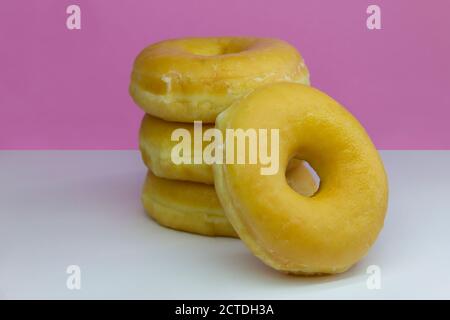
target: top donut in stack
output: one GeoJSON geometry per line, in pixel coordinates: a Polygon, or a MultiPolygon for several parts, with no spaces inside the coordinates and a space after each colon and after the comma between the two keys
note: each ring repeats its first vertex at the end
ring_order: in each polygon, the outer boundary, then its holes
{"type": "Polygon", "coordinates": [[[309,73],[300,54],[293,46],[282,40],[267,38],[243,37],[212,37],[210,38],[186,38],[163,41],[146,47],[137,57],[134,63],[129,91],[136,104],[149,114],[167,121],[184,122],[202,121],[206,123],[214,123],[218,114],[227,108],[234,102],[252,91],[256,88],[266,84],[283,81],[294,82],[309,85],[309,73]]]}

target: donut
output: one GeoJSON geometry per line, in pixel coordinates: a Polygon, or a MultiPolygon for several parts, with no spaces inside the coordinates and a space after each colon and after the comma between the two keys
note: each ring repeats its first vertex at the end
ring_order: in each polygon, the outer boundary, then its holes
{"type": "MultiPolygon", "coordinates": [[[[194,128],[193,124],[171,122],[165,121],[149,115],[145,115],[142,119],[139,136],[139,145],[143,161],[147,167],[151,169],[156,176],[169,179],[198,182],[210,184],[214,184],[212,166],[204,163],[194,164],[193,158],[194,154],[192,147],[192,159],[191,164],[175,164],[171,158],[171,154],[172,148],[179,142],[170,140],[172,133],[177,129],[181,128],[189,131],[192,137],[194,134],[194,128]]],[[[210,125],[204,124],[203,131],[214,127],[214,125],[210,125]]],[[[204,143],[203,148],[207,145],[204,143]]]]}
{"type": "Polygon", "coordinates": [[[205,122],[214,123],[216,116],[238,99],[260,86],[270,83],[282,81],[291,81],[309,85],[309,72],[296,48],[281,40],[268,38],[242,37],[211,37],[209,38],[187,38],[168,40],[156,43],[145,48],[136,58],[132,70],[129,91],[132,98],[145,112],[168,121],[187,122],[198,120],[205,122]]]}
{"type": "MultiPolygon", "coordinates": [[[[227,216],[237,233],[254,255],[274,269],[288,273],[309,275],[338,273],[346,271],[366,254],[382,228],[387,208],[388,194],[387,177],[380,156],[361,124],[343,107],[330,97],[314,88],[295,83],[276,83],[257,89],[218,116],[216,125],[222,132],[227,129],[250,128],[279,129],[279,171],[272,175],[261,175],[261,164],[214,164],[213,169],[217,194],[227,216]],[[285,172],[292,158],[306,160],[320,177],[319,190],[310,197],[299,195],[287,182],[285,172]]],[[[224,153],[227,145],[224,141],[224,153]]]]}
{"type": "Polygon", "coordinates": [[[225,215],[215,192],[214,186],[199,183],[172,180],[156,177],[149,169],[142,191],[142,204],[149,216],[161,225],[173,229],[208,236],[215,236],[238,237],[225,215]]]}

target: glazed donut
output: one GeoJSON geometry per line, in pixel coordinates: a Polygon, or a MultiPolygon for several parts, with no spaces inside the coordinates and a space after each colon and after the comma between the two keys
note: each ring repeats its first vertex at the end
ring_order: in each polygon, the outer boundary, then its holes
{"type": "Polygon", "coordinates": [[[216,116],[239,98],[247,94],[257,87],[265,84],[282,81],[291,81],[309,85],[309,72],[297,50],[286,42],[277,39],[246,37],[212,37],[210,38],[186,38],[163,41],[146,47],[135,60],[131,76],[129,91],[136,104],[142,108],[145,112],[169,121],[188,122],[199,120],[205,122],[214,123],[216,116]]]}
{"type": "MultiPolygon", "coordinates": [[[[212,166],[204,163],[194,164],[193,159],[190,164],[175,164],[171,158],[171,154],[172,148],[179,142],[170,140],[173,131],[179,128],[187,129],[193,137],[194,133],[194,128],[193,124],[179,123],[165,121],[149,115],[145,115],[142,120],[139,136],[139,145],[143,161],[147,167],[151,169],[156,176],[169,179],[198,182],[210,184],[214,183],[212,170],[212,166]]],[[[214,125],[208,125],[204,124],[202,129],[206,130],[214,127],[214,125]]],[[[194,154],[192,149],[192,159],[194,154]]]]}
{"type": "Polygon", "coordinates": [[[144,207],[147,212],[155,221],[164,226],[177,230],[209,236],[220,236],[237,237],[236,233],[228,221],[219,202],[213,186],[199,183],[170,180],[157,177],[149,170],[144,185],[142,193],[142,202],[144,207]]]}
{"type": "Polygon", "coordinates": [[[376,149],[364,129],[356,119],[338,103],[324,93],[310,87],[291,83],[277,83],[256,90],[219,115],[215,126],[220,129],[252,128],[279,129],[279,159],[280,169],[275,175],[260,175],[261,163],[247,165],[225,164],[214,164],[214,175],[217,194],[228,218],[239,236],[256,256],[269,266],[281,271],[298,274],[323,274],[344,272],[364,256],[376,239],[383,225],[387,207],[388,191],[387,179],[382,162],[376,149]],[[294,157],[305,160],[315,169],[320,179],[320,189],[311,197],[301,196],[288,185],[285,174],[288,163],[294,157]]]}

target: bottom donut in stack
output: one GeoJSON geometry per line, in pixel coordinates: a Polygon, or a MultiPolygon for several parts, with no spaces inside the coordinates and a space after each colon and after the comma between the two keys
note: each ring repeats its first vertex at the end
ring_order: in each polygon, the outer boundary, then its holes
{"type": "Polygon", "coordinates": [[[161,225],[177,230],[209,236],[219,236],[238,237],[225,215],[221,206],[213,185],[184,181],[171,180],[157,177],[149,169],[142,192],[142,203],[149,216],[161,225]]]}

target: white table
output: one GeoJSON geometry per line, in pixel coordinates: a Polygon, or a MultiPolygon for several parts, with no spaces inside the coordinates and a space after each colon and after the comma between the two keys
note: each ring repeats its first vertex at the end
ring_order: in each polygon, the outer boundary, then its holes
{"type": "Polygon", "coordinates": [[[289,276],[273,271],[254,258],[239,240],[223,238],[209,238],[170,230],[159,226],[146,216],[140,204],[140,189],[146,172],[137,151],[0,151],[0,298],[60,298],[64,299],[95,298],[155,299],[172,298],[276,299],[349,298],[450,298],[450,151],[383,151],[382,155],[390,177],[390,206],[384,229],[368,256],[348,272],[342,275],[310,278],[289,276]],[[69,290],[66,286],[66,267],[77,264],[81,269],[81,290],[69,290]],[[368,265],[378,265],[381,270],[381,290],[369,290],[366,285],[368,265]]]}

